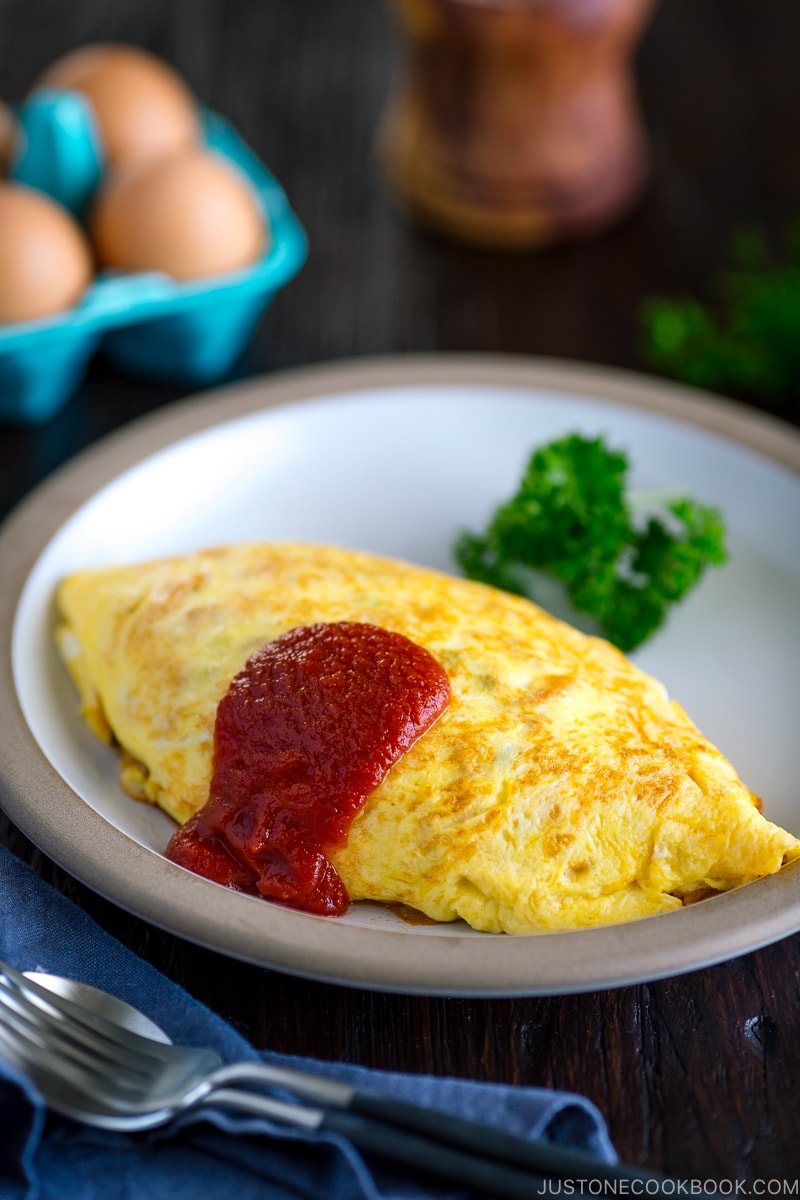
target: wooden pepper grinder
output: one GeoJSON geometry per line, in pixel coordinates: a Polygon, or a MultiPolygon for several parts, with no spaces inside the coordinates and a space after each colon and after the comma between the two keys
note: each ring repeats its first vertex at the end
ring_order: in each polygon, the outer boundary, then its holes
{"type": "Polygon", "coordinates": [[[452,235],[487,246],[523,248],[599,232],[627,212],[639,196],[648,174],[649,156],[636,98],[631,59],[655,0],[392,0],[403,34],[404,52],[400,77],[387,105],[379,139],[379,152],[394,189],[418,218],[452,235]]]}

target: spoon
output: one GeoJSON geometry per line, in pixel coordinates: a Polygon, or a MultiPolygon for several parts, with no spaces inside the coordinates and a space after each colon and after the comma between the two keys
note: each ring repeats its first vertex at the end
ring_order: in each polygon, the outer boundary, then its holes
{"type": "Polygon", "coordinates": [[[581,1151],[511,1135],[505,1131],[346,1084],[311,1072],[254,1061],[225,1065],[215,1051],[174,1045],[162,1029],[134,1007],[90,985],[41,972],[20,973],[0,961],[0,1036],[0,1041],[16,1065],[31,1075],[49,1106],[64,1115],[107,1128],[127,1130],[152,1128],[189,1109],[214,1105],[257,1114],[311,1130],[341,1134],[362,1150],[408,1162],[421,1169],[480,1188],[497,1196],[529,1196],[542,1174],[575,1180],[638,1180],[649,1184],[648,1196],[673,1194],[662,1189],[663,1177],[625,1165],[605,1163],[581,1151]],[[266,1094],[228,1086],[237,1083],[286,1092],[322,1107],[313,1108],[266,1094]]]}
{"type": "MultiPolygon", "coordinates": [[[[221,1061],[214,1051],[173,1045],[163,1030],[132,1006],[87,984],[39,972],[20,973],[0,961],[0,1052],[32,1078],[50,1108],[80,1122],[123,1131],[145,1130],[169,1122],[182,1112],[210,1105],[261,1115],[306,1129],[342,1135],[360,1149],[506,1200],[529,1200],[532,1190],[543,1184],[535,1148],[564,1159],[563,1149],[525,1141],[495,1129],[354,1088],[323,1076],[254,1062],[215,1067],[221,1061]],[[288,1088],[334,1106],[333,1113],[222,1085],[235,1079],[288,1088]],[[379,1109],[382,1119],[375,1121],[342,1110],[379,1109]],[[502,1154],[504,1140],[526,1160],[511,1162],[502,1154]],[[426,1136],[405,1132],[401,1125],[419,1128],[426,1136]],[[489,1152],[475,1142],[483,1139],[489,1152]]],[[[606,1165],[582,1154],[592,1169],[606,1165]]]]}
{"type": "Polygon", "coordinates": [[[171,1040],[162,1029],[140,1011],[117,997],[87,984],[47,973],[29,971],[24,973],[25,977],[39,983],[51,991],[116,1025],[127,1031],[163,1044],[171,1044],[171,1040]]]}

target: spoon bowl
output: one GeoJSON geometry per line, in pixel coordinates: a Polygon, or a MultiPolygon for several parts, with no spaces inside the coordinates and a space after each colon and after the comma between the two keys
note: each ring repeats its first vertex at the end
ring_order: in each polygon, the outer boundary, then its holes
{"type": "Polygon", "coordinates": [[[171,1044],[171,1040],[163,1030],[139,1010],[114,996],[88,984],[48,973],[28,971],[25,976],[58,995],[79,1005],[87,1011],[115,1024],[128,1031],[163,1044],[171,1044]]]}

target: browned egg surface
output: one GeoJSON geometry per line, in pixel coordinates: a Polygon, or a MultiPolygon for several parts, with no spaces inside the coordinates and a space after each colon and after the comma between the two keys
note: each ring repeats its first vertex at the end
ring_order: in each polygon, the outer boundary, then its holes
{"type": "Polygon", "coordinates": [[[428,650],[447,673],[453,697],[439,719],[390,770],[353,821],[346,844],[329,854],[351,897],[405,905],[439,923],[462,918],[478,930],[522,934],[596,926],[671,911],[686,902],[766,876],[800,854],[798,839],[769,822],[727,758],[708,741],[663,687],[603,640],[587,637],[524,599],[407,563],[332,546],[282,543],[236,545],[145,563],[79,571],[61,583],[57,643],[80,692],[83,715],[91,730],[119,749],[122,784],[132,796],[159,804],[181,825],[206,802],[212,766],[214,721],[218,703],[253,651],[292,628],[333,621],[369,622],[400,633],[428,650]]]}

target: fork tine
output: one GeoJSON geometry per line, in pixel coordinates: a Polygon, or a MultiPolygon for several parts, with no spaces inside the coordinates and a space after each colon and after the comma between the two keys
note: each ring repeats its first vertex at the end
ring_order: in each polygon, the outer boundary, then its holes
{"type": "Polygon", "coordinates": [[[24,1020],[27,1027],[66,1051],[88,1052],[94,1062],[106,1062],[121,1068],[143,1074],[149,1074],[141,1055],[134,1055],[126,1047],[97,1035],[89,1027],[75,1021],[71,1017],[48,1009],[43,1002],[29,997],[25,992],[10,986],[0,977],[0,1004],[5,1012],[12,1011],[19,1021],[24,1020]]]}
{"type": "Polygon", "coordinates": [[[139,1063],[143,1058],[162,1065],[166,1056],[161,1044],[124,1029],[116,1024],[37,983],[0,960],[0,992],[11,995],[21,1004],[25,1004],[52,1023],[59,1022],[62,1029],[68,1029],[76,1039],[96,1050],[100,1038],[102,1046],[121,1056],[117,1061],[139,1063]]]}
{"type": "MultiPolygon", "coordinates": [[[[11,1061],[36,1081],[38,1072],[50,1073],[52,1064],[52,1052],[38,1043],[30,1040],[25,1032],[21,1032],[12,1026],[4,1014],[0,1016],[0,1049],[4,1049],[11,1061]]],[[[88,1078],[84,1070],[63,1057],[60,1061],[59,1074],[60,1080],[69,1088],[83,1097],[89,1097],[94,1093],[93,1080],[88,1078]]]]}
{"type": "Polygon", "coordinates": [[[74,1067],[88,1073],[95,1082],[110,1079],[116,1091],[125,1095],[146,1090],[156,1072],[160,1072],[164,1065],[159,1058],[149,1058],[142,1054],[134,1054],[125,1046],[93,1033],[89,1025],[80,1023],[46,1006],[49,1001],[49,994],[41,1001],[16,988],[0,975],[0,1018],[13,1027],[17,1036],[25,1038],[29,1047],[34,1042],[54,1056],[66,1057],[74,1067]]]}
{"type": "MultiPolygon", "coordinates": [[[[26,1057],[52,1061],[54,1056],[83,1077],[90,1076],[96,1080],[104,1078],[109,1065],[106,1059],[91,1055],[76,1044],[59,1038],[58,1030],[42,1026],[36,1018],[14,1008],[2,997],[0,1001],[0,1041],[24,1052],[26,1057]]],[[[114,1077],[115,1084],[128,1079],[123,1071],[114,1077]]]]}
{"type": "Polygon", "coordinates": [[[47,1042],[31,1037],[31,1031],[24,1025],[12,1024],[4,1007],[0,1007],[0,1052],[38,1084],[40,1080],[48,1098],[48,1103],[53,1103],[53,1062],[57,1060],[58,1081],[56,1085],[58,1094],[69,1100],[67,1115],[76,1107],[93,1111],[116,1113],[121,1115],[141,1113],[145,1105],[146,1087],[134,1086],[124,1071],[110,1077],[108,1065],[95,1067],[89,1062],[76,1060],[62,1049],[56,1049],[47,1042]],[[70,1094],[64,1097],[65,1090],[70,1094]]]}
{"type": "Polygon", "coordinates": [[[0,980],[0,1037],[4,1032],[6,1041],[16,1039],[19,1045],[24,1044],[26,1053],[32,1053],[32,1048],[51,1058],[55,1055],[68,1061],[71,1066],[96,1080],[111,1078],[115,1087],[121,1091],[138,1093],[150,1078],[150,1072],[135,1063],[132,1058],[123,1058],[99,1045],[93,1045],[88,1038],[70,1036],[72,1032],[64,1020],[51,1017],[42,1010],[16,995],[9,995],[0,980]]]}

